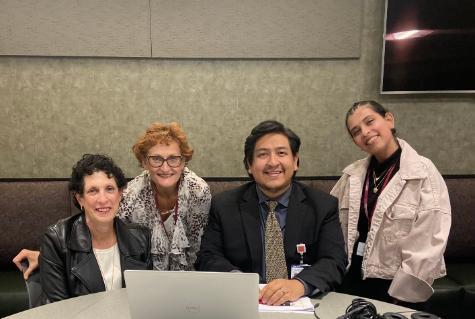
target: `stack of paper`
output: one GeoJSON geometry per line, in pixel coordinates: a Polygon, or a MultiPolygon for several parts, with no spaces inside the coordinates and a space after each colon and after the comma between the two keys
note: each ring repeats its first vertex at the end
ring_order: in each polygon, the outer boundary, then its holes
{"type": "MultiPolygon", "coordinates": [[[[291,302],[289,306],[272,306],[261,304],[259,304],[259,312],[288,312],[313,314],[314,310],[314,306],[313,305],[308,297],[302,297],[295,302],[291,302]]],[[[266,284],[261,284],[259,286],[261,290],[266,284]]]]}
{"type": "Polygon", "coordinates": [[[262,312],[285,312],[304,313],[308,313],[313,314],[314,310],[314,308],[309,298],[307,297],[303,297],[298,300],[294,302],[293,302],[288,306],[272,306],[261,304],[259,304],[259,311],[262,312]]]}

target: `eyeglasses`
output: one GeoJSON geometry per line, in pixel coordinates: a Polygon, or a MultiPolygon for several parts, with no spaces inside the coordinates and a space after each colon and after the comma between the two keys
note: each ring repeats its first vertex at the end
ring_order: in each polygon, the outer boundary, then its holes
{"type": "Polygon", "coordinates": [[[149,156],[147,157],[149,165],[155,168],[158,168],[160,167],[165,163],[163,162],[167,162],[168,166],[174,168],[178,167],[182,163],[183,157],[181,156],[171,156],[167,158],[164,158],[158,155],[153,155],[155,156],[149,156]]]}

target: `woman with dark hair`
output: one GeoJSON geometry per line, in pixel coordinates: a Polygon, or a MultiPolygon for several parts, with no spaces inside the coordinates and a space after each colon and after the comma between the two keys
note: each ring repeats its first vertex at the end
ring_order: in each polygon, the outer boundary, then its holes
{"type": "Polygon", "coordinates": [[[407,307],[422,308],[415,303],[425,302],[433,293],[432,284],[435,278],[443,277],[446,273],[443,255],[446,245],[451,223],[451,210],[447,188],[442,177],[432,162],[428,159],[419,155],[406,141],[395,137],[394,116],[376,101],[362,101],[354,104],[346,115],[346,127],[355,144],[369,156],[350,165],[343,170],[343,175],[330,193],[339,199],[339,212],[349,260],[348,272],[340,289],[341,292],[392,302],[406,302],[407,307]]]}
{"type": "Polygon", "coordinates": [[[86,294],[117,289],[124,287],[123,272],[127,269],[151,269],[150,248],[150,232],[144,227],[129,223],[125,224],[116,217],[118,211],[123,189],[126,184],[125,178],[120,168],[115,165],[111,158],[104,155],[96,155],[86,154],[73,166],[69,187],[73,195],[73,200],[76,206],[81,209],[82,213],[64,219],[49,227],[44,237],[39,260],[40,264],[40,276],[43,289],[48,300],[52,302],[86,294]]]}

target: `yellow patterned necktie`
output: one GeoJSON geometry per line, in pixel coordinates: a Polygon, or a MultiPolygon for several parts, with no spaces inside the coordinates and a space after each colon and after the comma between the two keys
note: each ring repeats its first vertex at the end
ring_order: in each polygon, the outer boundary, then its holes
{"type": "Polygon", "coordinates": [[[266,202],[269,209],[265,226],[265,243],[266,279],[267,283],[275,279],[283,278],[284,279],[288,279],[283,242],[282,233],[279,224],[275,215],[275,210],[278,204],[275,200],[266,202]]]}

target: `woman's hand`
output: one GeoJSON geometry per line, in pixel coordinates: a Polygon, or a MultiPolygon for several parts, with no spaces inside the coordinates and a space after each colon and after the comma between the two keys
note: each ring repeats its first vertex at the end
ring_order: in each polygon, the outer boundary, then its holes
{"type": "Polygon", "coordinates": [[[25,280],[27,280],[31,273],[38,268],[38,264],[40,252],[26,249],[22,249],[20,253],[15,256],[12,261],[16,265],[19,270],[23,272],[23,276],[25,280]]]}

